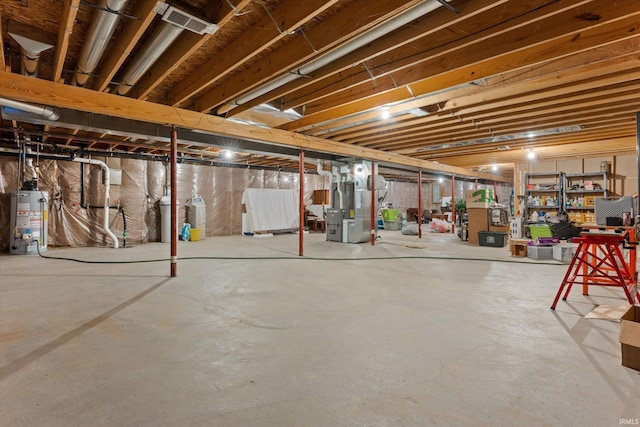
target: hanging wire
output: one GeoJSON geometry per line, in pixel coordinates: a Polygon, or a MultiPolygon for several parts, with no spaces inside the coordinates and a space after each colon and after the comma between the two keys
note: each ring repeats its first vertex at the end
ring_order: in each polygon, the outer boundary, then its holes
{"type": "Polygon", "coordinates": [[[311,42],[306,33],[302,27],[301,26],[298,30],[302,35],[305,40],[309,45],[311,48],[315,53],[319,53],[319,50],[315,48],[315,47],[311,42]]]}
{"type": "Polygon", "coordinates": [[[276,28],[280,34],[289,34],[287,35],[295,34],[295,32],[290,32],[282,30],[279,26],[275,19],[272,15],[267,7],[264,2],[260,2],[266,12],[274,24],[276,28]]]}

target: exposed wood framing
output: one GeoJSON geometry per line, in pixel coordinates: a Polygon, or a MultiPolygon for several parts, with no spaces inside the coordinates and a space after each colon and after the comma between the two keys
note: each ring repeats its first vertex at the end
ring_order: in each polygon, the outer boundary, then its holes
{"type": "Polygon", "coordinates": [[[189,129],[193,129],[250,140],[260,141],[317,151],[364,158],[433,171],[452,173],[458,175],[505,182],[502,177],[480,172],[476,173],[465,169],[380,151],[279,130],[239,125],[220,118],[188,110],[92,91],[82,88],[69,86],[5,72],[0,72],[0,91],[8,97],[22,101],[43,103],[54,106],[142,121],[159,124],[174,125],[189,129]]]}

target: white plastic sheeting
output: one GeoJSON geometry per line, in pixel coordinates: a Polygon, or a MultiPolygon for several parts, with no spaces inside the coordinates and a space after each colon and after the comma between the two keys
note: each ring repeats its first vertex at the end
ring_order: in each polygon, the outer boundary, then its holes
{"type": "Polygon", "coordinates": [[[276,189],[246,189],[243,193],[242,202],[245,206],[246,212],[246,227],[249,232],[268,232],[275,231],[294,230],[299,227],[299,198],[296,190],[276,189]]]}
{"type": "MultiPolygon", "coordinates": [[[[177,165],[177,192],[181,205],[178,211],[178,225],[186,221],[185,203],[188,198],[201,195],[207,207],[206,230],[208,236],[239,234],[243,231],[242,224],[242,196],[245,189],[289,189],[298,194],[299,174],[288,171],[266,170],[250,168],[236,168],[181,163],[177,165]]],[[[49,193],[49,246],[106,246],[110,243],[101,232],[104,219],[102,209],[85,209],[80,206],[80,165],[66,160],[39,160],[39,189],[49,193]]],[[[100,159],[110,167],[122,170],[122,185],[111,187],[111,204],[124,207],[127,225],[127,245],[160,241],[160,210],[158,202],[164,194],[167,169],[162,162],[100,157],[93,157],[100,159]]],[[[0,157],[0,251],[8,251],[9,232],[10,192],[18,190],[18,158],[0,157]]],[[[416,183],[391,181],[386,184],[386,202],[391,202],[394,208],[406,214],[406,208],[417,208],[417,187],[416,183]]],[[[84,175],[85,187],[85,202],[89,205],[100,205],[105,197],[100,168],[85,167],[84,175]]],[[[304,203],[308,206],[312,203],[313,190],[331,188],[330,178],[314,174],[304,173],[304,203]]],[[[119,239],[123,239],[123,218],[115,208],[109,211],[109,227],[119,239]]],[[[423,210],[440,206],[431,200],[433,183],[423,183],[423,210]]],[[[507,202],[510,187],[498,185],[499,200],[507,202]]],[[[461,182],[456,181],[456,199],[463,194],[461,182]]],[[[451,185],[446,182],[442,184],[443,195],[449,195],[451,185]]]]}

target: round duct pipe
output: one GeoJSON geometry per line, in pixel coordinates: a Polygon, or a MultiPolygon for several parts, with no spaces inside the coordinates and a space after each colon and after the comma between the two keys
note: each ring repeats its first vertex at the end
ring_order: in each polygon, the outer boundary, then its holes
{"type": "Polygon", "coordinates": [[[74,75],[73,84],[79,86],[85,86],[89,78],[97,66],[116,27],[119,18],[118,13],[123,9],[128,0],[101,0],[98,5],[101,10],[97,10],[89,29],[78,61],[76,73],[74,75]]]}

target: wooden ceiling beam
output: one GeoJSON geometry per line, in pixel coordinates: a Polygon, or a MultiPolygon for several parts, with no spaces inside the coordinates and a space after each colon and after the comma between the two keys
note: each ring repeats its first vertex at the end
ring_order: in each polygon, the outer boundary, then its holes
{"type": "Polygon", "coordinates": [[[373,2],[369,0],[354,0],[338,13],[317,24],[305,30],[306,37],[297,37],[268,55],[250,64],[249,68],[226,80],[224,85],[218,86],[203,94],[196,102],[196,110],[206,112],[227,102],[231,101],[240,95],[254,89],[270,80],[278,77],[311,60],[319,54],[329,51],[357,35],[394,16],[398,13],[418,4],[419,0],[388,0],[384,2],[373,2]]]}
{"type": "Polygon", "coordinates": [[[80,0],[64,0],[64,2],[58,33],[57,44],[54,59],[52,77],[52,81],[58,82],[62,76],[62,72],[69,45],[69,40],[72,33],[76,17],[80,4],[80,0]]]}
{"type": "Polygon", "coordinates": [[[595,25],[593,21],[579,20],[569,12],[561,14],[562,18],[554,17],[540,23],[532,28],[525,26],[511,33],[504,34],[491,45],[485,44],[474,48],[468,47],[455,56],[450,51],[444,56],[430,59],[406,70],[391,74],[398,87],[381,93],[372,88],[370,82],[351,89],[334,104],[325,102],[307,107],[308,114],[303,118],[279,127],[288,130],[295,130],[315,123],[319,123],[410,98],[407,93],[420,96],[503,72],[506,68],[514,70],[526,67],[612,43],[611,34],[620,34],[616,41],[637,37],[639,25],[637,16],[640,12],[632,2],[617,3],[619,9],[611,10],[611,3],[607,1],[597,1],[598,9],[588,8],[600,13],[602,17],[595,25]],[[567,33],[558,29],[567,27],[573,32],[567,33]],[[616,13],[622,14],[623,18],[617,18],[616,13]]]}
{"type": "Polygon", "coordinates": [[[482,179],[503,179],[490,174],[478,174],[459,168],[453,168],[443,164],[417,160],[412,158],[336,142],[275,129],[267,129],[236,124],[221,118],[196,112],[124,97],[56,83],[6,72],[0,72],[0,90],[6,97],[27,102],[32,102],[128,119],[167,125],[174,125],[188,129],[195,129],[219,135],[224,135],[254,141],[261,141],[286,146],[347,156],[351,156],[402,165],[407,167],[451,173],[463,176],[476,176],[482,179]]]}
{"type": "Polygon", "coordinates": [[[298,0],[286,0],[268,14],[249,31],[240,34],[233,43],[229,44],[220,52],[214,55],[183,80],[167,94],[170,105],[178,105],[215,82],[221,77],[237,68],[290,34],[322,12],[335,5],[338,0],[309,0],[302,2],[298,0]]]}
{"type": "Polygon", "coordinates": [[[594,76],[602,76],[614,71],[630,68],[637,57],[640,38],[633,38],[613,45],[607,48],[589,51],[538,66],[530,67],[526,70],[504,73],[486,80],[484,84],[470,85],[414,100],[388,107],[393,120],[381,121],[379,109],[315,126],[309,129],[301,129],[307,134],[340,140],[370,135],[378,130],[388,132],[421,122],[415,119],[411,124],[399,121],[395,115],[416,108],[424,107],[440,109],[455,108],[470,108],[471,100],[458,101],[459,98],[476,95],[483,100],[476,103],[479,109],[486,105],[484,96],[495,88],[505,88],[510,90],[504,95],[505,99],[522,93],[523,89],[520,85],[525,81],[547,77],[541,83],[541,87],[555,86],[566,80],[566,76],[570,75],[572,79],[577,80],[576,76],[581,75],[586,79],[585,70],[590,70],[594,76]],[[560,74],[565,69],[566,73],[560,74]]]}
{"type": "Polygon", "coordinates": [[[2,15],[0,12],[0,70],[4,71],[7,66],[7,64],[5,60],[4,37],[3,27],[2,22],[3,22],[2,15]]]}
{"type": "MultiPolygon", "coordinates": [[[[492,131],[477,131],[471,128],[467,133],[461,132],[457,133],[452,137],[445,134],[436,137],[426,136],[402,143],[398,149],[391,147],[380,148],[376,146],[366,147],[381,150],[386,150],[394,152],[408,154],[411,149],[416,152],[430,146],[448,144],[453,146],[457,143],[482,140],[504,136],[516,136],[524,134],[522,124],[518,123],[511,127],[507,124],[496,128],[492,131]]],[[[628,114],[602,113],[598,116],[592,116],[588,120],[582,119],[579,124],[584,128],[592,125],[621,123],[617,126],[628,125],[622,129],[626,129],[628,135],[633,135],[634,118],[628,114]]],[[[541,132],[550,129],[569,127],[576,124],[576,120],[570,117],[559,116],[554,118],[549,117],[527,123],[527,129],[531,132],[541,132]]],[[[588,132],[583,130],[574,132],[585,140],[590,138],[588,132]]],[[[501,145],[509,145],[509,140],[501,140],[501,145]]],[[[635,105],[640,108],[640,103],[635,105]]]]}
{"type": "Polygon", "coordinates": [[[141,0],[137,3],[132,15],[140,19],[126,21],[121,35],[102,61],[97,73],[98,77],[95,86],[96,90],[102,92],[106,90],[117,72],[134,48],[157,14],[155,11],[155,7],[158,1],[163,2],[165,0],[141,0]]]}
{"type": "MultiPolygon", "coordinates": [[[[617,138],[603,139],[602,142],[585,142],[568,145],[537,147],[535,151],[537,156],[537,161],[555,158],[578,157],[597,157],[605,155],[608,156],[616,154],[633,154],[633,150],[628,148],[632,143],[629,137],[617,138]]],[[[501,151],[494,151],[489,153],[467,154],[438,157],[438,160],[462,167],[466,167],[470,168],[493,163],[529,162],[526,156],[526,151],[519,150],[501,151]]]]}
{"type": "Polygon", "coordinates": [[[626,103],[633,100],[637,97],[637,91],[640,87],[640,79],[635,84],[631,82],[625,85],[618,85],[614,87],[606,86],[600,89],[595,87],[572,95],[567,94],[562,97],[546,97],[542,92],[537,101],[520,102],[520,98],[513,98],[510,104],[493,105],[489,104],[475,114],[466,114],[459,116],[449,116],[445,113],[432,116],[420,123],[413,123],[400,129],[388,130],[383,129],[378,133],[356,138],[335,138],[341,142],[370,144],[380,141],[390,143],[422,135],[432,136],[440,130],[450,133],[455,130],[456,122],[463,124],[473,124],[477,127],[490,128],[496,123],[516,123],[518,118],[525,119],[559,113],[566,113],[581,107],[586,117],[599,105],[605,104],[614,110],[629,111],[629,107],[626,103]]]}
{"type": "MultiPolygon", "coordinates": [[[[359,145],[379,150],[404,151],[412,148],[419,149],[426,145],[434,145],[470,141],[505,135],[512,135],[576,125],[585,126],[594,121],[600,121],[608,117],[612,120],[623,117],[629,120],[629,126],[633,125],[634,119],[632,114],[625,112],[613,112],[604,108],[599,112],[594,112],[586,119],[582,112],[568,113],[562,113],[534,118],[528,120],[524,119],[518,122],[512,122],[506,121],[489,129],[477,129],[470,123],[466,123],[467,130],[432,133],[426,133],[420,136],[414,136],[409,139],[392,143],[383,142],[375,144],[365,144],[359,145]]],[[[640,104],[635,102],[629,105],[633,108],[638,108],[640,104]]]]}
{"type": "MultiPolygon", "coordinates": [[[[470,146],[453,146],[449,148],[432,152],[428,151],[423,151],[405,154],[412,157],[433,160],[458,155],[471,155],[479,153],[492,152],[511,151],[519,149],[525,149],[552,146],[556,146],[569,145],[593,141],[603,141],[618,138],[624,139],[626,145],[629,140],[629,134],[616,128],[615,122],[606,125],[592,128],[587,137],[573,133],[569,134],[562,134],[548,135],[537,137],[533,140],[529,138],[519,138],[512,140],[495,142],[470,146]],[[510,148],[507,150],[502,150],[498,148],[506,145],[510,148]]],[[[629,149],[628,145],[623,148],[629,149]]]]}
{"type": "Polygon", "coordinates": [[[515,7],[507,8],[503,6],[507,1],[472,0],[459,5],[460,14],[453,14],[448,8],[440,7],[427,15],[416,20],[409,25],[378,39],[316,71],[307,79],[298,79],[233,109],[234,115],[260,104],[275,99],[283,99],[282,109],[296,108],[316,98],[318,94],[325,91],[329,94],[336,89],[327,88],[324,79],[329,76],[335,76],[338,85],[342,86],[353,77],[349,76],[359,71],[370,76],[367,70],[373,69],[368,62],[364,68],[362,64],[367,61],[394,62],[390,57],[397,55],[405,57],[409,54],[414,57],[418,51],[428,50],[432,47],[451,43],[456,39],[462,38],[468,35],[468,31],[457,31],[457,24],[463,21],[466,29],[469,21],[477,21],[486,28],[505,20],[512,18],[511,14],[518,15],[527,10],[534,9],[549,3],[549,0],[538,0],[518,3],[515,7]],[[499,8],[500,12],[494,12],[499,8]]]}

